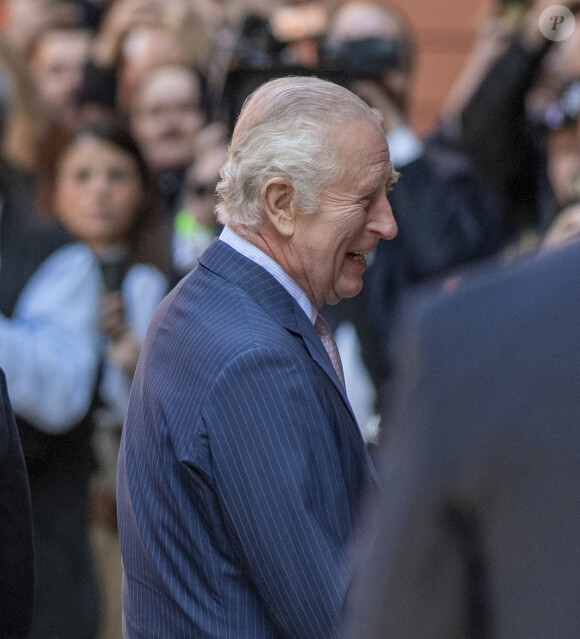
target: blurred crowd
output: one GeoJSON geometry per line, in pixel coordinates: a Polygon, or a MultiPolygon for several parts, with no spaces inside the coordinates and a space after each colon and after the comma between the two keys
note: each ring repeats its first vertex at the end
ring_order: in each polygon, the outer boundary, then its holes
{"type": "MultiPolygon", "coordinates": [[[[132,378],[150,318],[169,289],[196,265],[197,258],[221,231],[214,217],[215,189],[235,119],[247,95],[268,78],[291,74],[317,75],[349,87],[382,114],[393,163],[401,178],[389,196],[399,228],[398,238],[377,248],[361,295],[326,310],[343,355],[348,392],[367,439],[376,436],[380,401],[389,403],[393,319],[403,290],[429,279],[454,287],[463,270],[478,260],[514,261],[534,252],[550,250],[580,237],[580,28],[560,43],[544,38],[537,25],[550,0],[493,0],[467,63],[429,136],[418,136],[411,118],[415,68],[421,51],[407,17],[384,2],[321,0],[4,0],[0,4],[0,360],[20,430],[30,480],[35,531],[37,589],[31,638],[120,638],[120,558],[116,528],[115,491],[116,456],[132,378]]],[[[558,0],[574,12],[580,10],[579,0],[558,0]]]]}

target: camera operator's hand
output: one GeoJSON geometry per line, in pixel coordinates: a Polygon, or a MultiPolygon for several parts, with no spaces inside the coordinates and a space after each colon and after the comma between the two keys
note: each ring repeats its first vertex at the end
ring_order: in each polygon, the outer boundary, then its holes
{"type": "Polygon", "coordinates": [[[372,108],[380,112],[383,118],[385,127],[385,132],[388,133],[405,124],[405,117],[392,100],[388,96],[385,90],[378,81],[364,80],[354,82],[351,88],[358,96],[372,108]]]}
{"type": "Polygon", "coordinates": [[[101,331],[113,341],[117,339],[124,333],[129,330],[125,318],[125,308],[123,298],[121,293],[116,291],[104,294],[101,303],[101,331]]]}
{"type": "Polygon", "coordinates": [[[162,18],[162,8],[158,0],[115,0],[106,12],[94,43],[93,52],[93,62],[99,67],[115,67],[120,59],[124,41],[128,33],[134,28],[142,26],[153,26],[159,24],[162,18]]]}
{"type": "Polygon", "coordinates": [[[124,302],[121,293],[113,292],[104,295],[102,300],[101,315],[101,331],[111,339],[111,344],[107,353],[108,358],[122,368],[131,380],[134,375],[140,352],[140,344],[126,323],[124,302]]]}

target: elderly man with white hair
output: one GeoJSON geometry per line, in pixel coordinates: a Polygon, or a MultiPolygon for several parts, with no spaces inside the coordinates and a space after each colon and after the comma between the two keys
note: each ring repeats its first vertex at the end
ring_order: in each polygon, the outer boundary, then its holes
{"type": "Polygon", "coordinates": [[[379,117],[348,90],[315,78],[285,78],[266,83],[248,99],[237,123],[218,187],[218,218],[226,228],[200,259],[200,264],[164,301],[153,319],[137,370],[120,453],[118,483],[119,520],[124,569],[123,594],[125,638],[314,638],[331,637],[342,606],[348,578],[344,555],[362,492],[371,474],[366,450],[346,395],[338,352],[319,312],[322,306],[359,293],[367,255],[381,240],[393,238],[398,230],[385,192],[396,178],[379,117]]]}

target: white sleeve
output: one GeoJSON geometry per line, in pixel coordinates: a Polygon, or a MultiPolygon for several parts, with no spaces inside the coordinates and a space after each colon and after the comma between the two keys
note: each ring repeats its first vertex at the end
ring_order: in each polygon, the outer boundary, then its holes
{"type": "Polygon", "coordinates": [[[33,275],[22,292],[10,320],[0,314],[0,364],[5,370],[10,398],[15,412],[40,430],[52,433],[61,433],[75,426],[88,411],[93,396],[99,357],[99,305],[101,289],[101,279],[98,265],[89,249],[79,242],[64,247],[52,254],[33,275]]]}
{"type": "Polygon", "coordinates": [[[122,293],[126,304],[127,322],[141,344],[143,342],[150,322],[156,309],[168,291],[168,282],[166,277],[154,266],[143,264],[139,264],[132,267],[127,274],[122,287],[122,293]]]}

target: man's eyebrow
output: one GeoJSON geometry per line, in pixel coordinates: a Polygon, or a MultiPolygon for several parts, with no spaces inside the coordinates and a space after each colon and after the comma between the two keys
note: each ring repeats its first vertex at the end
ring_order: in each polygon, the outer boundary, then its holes
{"type": "Polygon", "coordinates": [[[386,186],[390,186],[395,183],[396,183],[400,176],[400,173],[395,170],[391,162],[389,162],[384,168],[379,175],[368,188],[368,193],[372,194],[376,192],[381,188],[384,183],[386,186]]]}
{"type": "Polygon", "coordinates": [[[397,182],[401,175],[400,172],[396,171],[393,165],[389,161],[389,174],[387,180],[387,186],[391,186],[397,182]]]}

